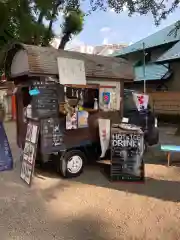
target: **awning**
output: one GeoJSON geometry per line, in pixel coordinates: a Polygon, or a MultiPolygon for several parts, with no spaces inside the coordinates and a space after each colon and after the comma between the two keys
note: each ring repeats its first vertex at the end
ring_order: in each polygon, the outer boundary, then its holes
{"type": "MultiPolygon", "coordinates": [[[[145,80],[163,80],[168,78],[171,74],[170,70],[169,69],[169,64],[165,64],[163,65],[152,63],[148,63],[150,64],[146,64],[145,69],[145,80]]],[[[143,81],[144,79],[144,69],[143,65],[139,65],[141,66],[135,66],[134,69],[135,78],[134,81],[143,81]]]]}
{"type": "Polygon", "coordinates": [[[172,48],[167,51],[156,60],[157,63],[162,63],[173,61],[180,59],[180,40],[179,42],[175,44],[172,48]]]}

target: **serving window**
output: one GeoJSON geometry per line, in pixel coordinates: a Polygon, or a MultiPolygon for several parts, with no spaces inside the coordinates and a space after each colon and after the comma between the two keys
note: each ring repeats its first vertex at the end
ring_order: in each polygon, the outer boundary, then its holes
{"type": "Polygon", "coordinates": [[[68,103],[69,110],[67,114],[66,115],[66,129],[72,129],[83,128],[88,127],[88,118],[89,114],[95,111],[98,111],[99,107],[99,89],[96,85],[92,87],[87,85],[88,86],[82,87],[65,86],[66,103],[68,103]]]}

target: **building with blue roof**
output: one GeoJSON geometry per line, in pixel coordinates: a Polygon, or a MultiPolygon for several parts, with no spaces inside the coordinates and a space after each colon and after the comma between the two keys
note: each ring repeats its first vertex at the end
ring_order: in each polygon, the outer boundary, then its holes
{"type": "Polygon", "coordinates": [[[113,56],[124,58],[128,60],[133,64],[135,77],[133,83],[125,83],[125,88],[131,88],[142,91],[144,84],[144,80],[146,80],[147,91],[175,91],[180,90],[180,62],[177,63],[180,58],[180,29],[176,28],[177,22],[143,39],[120,50],[113,53],[113,56]],[[144,58],[145,60],[145,69],[144,66],[144,58]]]}

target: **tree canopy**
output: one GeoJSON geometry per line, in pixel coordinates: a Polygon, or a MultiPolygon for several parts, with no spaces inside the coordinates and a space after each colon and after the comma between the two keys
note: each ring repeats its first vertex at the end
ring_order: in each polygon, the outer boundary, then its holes
{"type": "MultiPolygon", "coordinates": [[[[64,16],[63,23],[58,25],[61,29],[62,35],[61,42],[59,47],[64,48],[67,42],[75,35],[79,34],[83,28],[84,18],[83,12],[81,11],[82,3],[90,7],[85,10],[85,15],[90,14],[94,11],[101,10],[105,11],[112,9],[117,13],[121,13],[126,6],[129,16],[132,16],[135,12],[145,16],[148,13],[152,13],[156,25],[158,25],[162,19],[164,19],[179,6],[180,0],[167,1],[167,0],[116,0],[0,0],[0,48],[9,41],[14,40],[20,41],[29,44],[47,46],[55,34],[53,31],[53,25],[60,13],[63,12],[64,16]]],[[[180,26],[180,24],[176,26],[180,26]]]]}

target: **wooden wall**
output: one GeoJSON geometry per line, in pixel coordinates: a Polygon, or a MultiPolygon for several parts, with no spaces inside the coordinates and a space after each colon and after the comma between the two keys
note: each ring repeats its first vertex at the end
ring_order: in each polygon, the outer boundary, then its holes
{"type": "Polygon", "coordinates": [[[152,92],[154,93],[149,93],[150,99],[150,104],[155,113],[159,114],[176,115],[180,115],[180,92],[152,92]]]}

